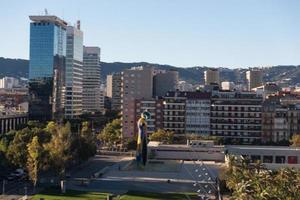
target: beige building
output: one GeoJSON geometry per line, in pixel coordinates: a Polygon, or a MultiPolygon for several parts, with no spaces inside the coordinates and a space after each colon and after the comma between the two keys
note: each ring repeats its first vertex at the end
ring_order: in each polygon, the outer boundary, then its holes
{"type": "Polygon", "coordinates": [[[134,128],[136,122],[135,111],[135,99],[151,99],[153,94],[153,69],[149,67],[144,67],[136,67],[128,69],[123,72],[122,81],[122,89],[121,93],[122,101],[122,135],[124,140],[134,137],[136,134],[134,128]]]}
{"type": "Polygon", "coordinates": [[[122,81],[122,74],[120,73],[115,73],[111,75],[106,76],[108,77],[107,78],[106,84],[107,82],[107,87],[106,96],[110,98],[111,100],[111,106],[112,110],[121,110],[121,99],[122,81]]]}
{"type": "Polygon", "coordinates": [[[252,69],[246,72],[246,76],[248,87],[249,92],[252,89],[263,85],[263,74],[262,70],[258,69],[252,69]]]}
{"type": "Polygon", "coordinates": [[[219,76],[219,70],[217,69],[209,69],[204,72],[205,85],[218,84],[220,83],[219,76]]]}

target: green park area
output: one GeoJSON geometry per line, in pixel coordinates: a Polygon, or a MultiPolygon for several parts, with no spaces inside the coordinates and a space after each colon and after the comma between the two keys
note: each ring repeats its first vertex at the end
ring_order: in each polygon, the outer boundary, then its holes
{"type": "MultiPolygon", "coordinates": [[[[107,198],[108,193],[92,192],[81,191],[69,190],[64,194],[60,193],[61,192],[57,189],[52,189],[52,188],[43,191],[35,195],[30,199],[33,200],[106,200],[107,198]]],[[[130,191],[126,193],[127,194],[117,196],[113,196],[113,200],[163,200],[167,199],[172,200],[197,199],[197,195],[194,193],[156,193],[144,192],[130,191]]]]}

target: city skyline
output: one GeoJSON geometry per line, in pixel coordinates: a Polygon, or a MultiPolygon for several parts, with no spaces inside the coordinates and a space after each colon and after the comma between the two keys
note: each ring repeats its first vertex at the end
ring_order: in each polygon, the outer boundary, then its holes
{"type": "Polygon", "coordinates": [[[299,7],[300,3],[296,1],[285,2],[281,1],[245,1],[241,2],[232,0],[224,2],[210,1],[191,1],[187,3],[183,1],[168,1],[156,2],[144,1],[140,2],[134,1],[121,2],[116,0],[108,2],[104,1],[93,1],[81,7],[82,2],[78,1],[71,4],[66,1],[47,1],[22,4],[14,1],[3,4],[0,17],[11,19],[3,22],[4,27],[10,24],[16,24],[14,32],[6,29],[0,33],[0,38],[8,38],[2,42],[0,55],[4,57],[29,59],[29,42],[28,15],[44,14],[44,8],[48,9],[49,14],[57,15],[73,25],[77,19],[82,20],[82,29],[85,35],[84,45],[100,45],[103,55],[103,61],[110,62],[137,62],[141,61],[164,64],[168,64],[180,67],[202,66],[219,67],[244,67],[299,64],[300,42],[297,38],[299,31],[299,21],[300,15],[296,12],[299,7]],[[12,38],[18,46],[17,48],[11,45],[12,38]]]}

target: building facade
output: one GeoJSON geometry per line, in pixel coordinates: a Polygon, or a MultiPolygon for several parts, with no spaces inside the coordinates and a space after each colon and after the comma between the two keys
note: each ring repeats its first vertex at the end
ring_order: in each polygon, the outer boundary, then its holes
{"type": "Polygon", "coordinates": [[[248,90],[251,91],[252,89],[263,85],[263,74],[262,70],[256,69],[252,69],[246,72],[246,74],[247,86],[248,84],[248,90]]]}
{"type": "Polygon", "coordinates": [[[19,80],[13,77],[2,77],[4,78],[0,79],[0,88],[5,89],[10,89],[15,88],[19,86],[19,80]]]}
{"type": "Polygon", "coordinates": [[[186,94],[187,92],[174,91],[172,92],[167,92],[167,93],[164,97],[163,119],[164,127],[165,130],[171,131],[175,133],[174,136],[179,137],[185,137],[185,124],[186,104],[186,94]]]}
{"type": "Polygon", "coordinates": [[[12,114],[4,115],[0,114],[0,135],[8,132],[12,130],[14,130],[18,129],[18,127],[27,125],[28,119],[28,115],[26,114],[12,114]]]}
{"type": "MultiPolygon", "coordinates": [[[[144,100],[146,99],[142,99],[138,100],[135,100],[135,108],[136,113],[135,114],[136,118],[135,121],[137,122],[141,115],[144,111],[148,111],[150,114],[150,119],[147,120],[147,130],[148,134],[150,134],[158,130],[159,129],[163,128],[163,121],[162,123],[163,117],[163,100],[161,99],[152,99],[144,100]]],[[[138,131],[137,123],[135,123],[135,129],[134,127],[135,132],[139,132],[138,131]]]]}
{"type": "Polygon", "coordinates": [[[236,89],[235,86],[234,82],[224,81],[221,83],[221,86],[222,90],[229,90],[230,91],[236,89]]]}
{"type": "Polygon", "coordinates": [[[83,87],[83,33],[80,29],[80,23],[79,21],[77,27],[69,26],[67,28],[67,43],[66,66],[66,81],[65,104],[65,118],[70,119],[74,118],[78,118],[82,113],[82,109],[83,105],[82,103],[83,87]]]}
{"type": "Polygon", "coordinates": [[[153,86],[153,90],[154,96],[158,96],[161,97],[165,95],[168,91],[175,91],[178,87],[178,72],[173,70],[165,71],[167,70],[159,70],[161,71],[157,71],[154,75],[153,86]]]}
{"type": "Polygon", "coordinates": [[[219,70],[217,69],[208,69],[204,71],[204,75],[205,85],[218,84],[220,84],[219,70]]]}
{"type": "Polygon", "coordinates": [[[264,101],[263,105],[262,120],[262,132],[263,136],[262,138],[264,143],[283,143],[288,144],[291,137],[295,134],[300,134],[300,104],[293,104],[287,105],[282,103],[280,96],[272,96],[264,101]]]}
{"type": "Polygon", "coordinates": [[[120,73],[115,73],[111,75],[108,75],[107,78],[107,96],[110,97],[111,101],[111,109],[116,111],[120,111],[121,109],[121,100],[122,82],[122,74],[120,73]]]}
{"type": "Polygon", "coordinates": [[[46,16],[31,16],[29,17],[32,22],[30,24],[30,51],[29,74],[29,94],[30,98],[29,109],[29,118],[35,120],[41,120],[46,121],[55,118],[60,118],[64,113],[64,106],[65,76],[66,48],[66,29],[67,23],[56,16],[44,15],[46,16]]]}
{"type": "Polygon", "coordinates": [[[136,123],[136,116],[135,99],[152,99],[153,91],[153,69],[148,67],[144,67],[136,67],[129,69],[123,71],[122,78],[122,89],[121,93],[122,101],[122,135],[124,139],[129,138],[136,136],[137,132],[134,132],[134,128],[136,123]]]}
{"type": "Polygon", "coordinates": [[[210,135],[210,108],[211,104],[210,99],[210,93],[194,92],[188,92],[187,95],[186,103],[185,108],[186,108],[185,117],[185,132],[189,134],[194,134],[199,135],[206,136],[210,135]]]}
{"type": "Polygon", "coordinates": [[[85,47],[84,45],[83,54],[83,108],[83,112],[86,113],[103,112],[104,108],[104,98],[101,94],[101,84],[100,75],[101,71],[100,60],[100,48],[98,47],[85,47]]]}
{"type": "Polygon", "coordinates": [[[225,143],[236,144],[244,143],[248,144],[261,141],[262,131],[262,96],[257,96],[254,92],[218,91],[213,91],[211,101],[211,121],[210,119],[211,127],[211,135],[218,137],[223,139],[225,143]]]}

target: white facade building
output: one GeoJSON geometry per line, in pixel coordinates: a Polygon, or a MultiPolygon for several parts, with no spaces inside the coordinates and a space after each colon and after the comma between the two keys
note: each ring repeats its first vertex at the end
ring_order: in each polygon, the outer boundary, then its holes
{"type": "Polygon", "coordinates": [[[103,112],[104,110],[104,101],[101,100],[101,84],[100,75],[101,71],[100,60],[100,48],[98,47],[84,47],[83,62],[83,112],[88,113],[99,112],[103,112]]]}
{"type": "Polygon", "coordinates": [[[188,97],[186,101],[186,106],[185,127],[185,132],[189,134],[209,135],[210,133],[210,95],[206,93],[199,93],[193,92],[195,93],[190,93],[190,94],[195,96],[188,97]]]}
{"type": "Polygon", "coordinates": [[[76,28],[72,26],[67,26],[67,43],[66,66],[66,82],[65,86],[66,88],[64,105],[65,109],[65,118],[69,119],[72,118],[76,118],[82,114],[82,110],[83,78],[83,32],[79,29],[80,25],[78,21],[78,27],[76,28]]]}
{"type": "Polygon", "coordinates": [[[4,78],[0,79],[0,88],[7,89],[11,89],[19,86],[19,80],[15,78],[11,77],[2,77],[4,78]]]}

